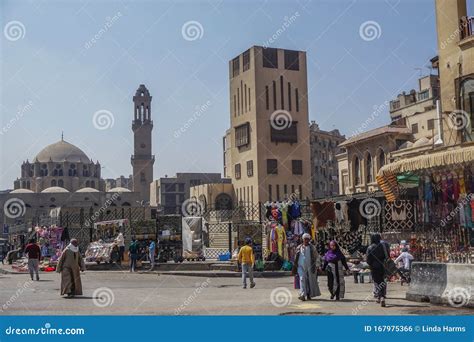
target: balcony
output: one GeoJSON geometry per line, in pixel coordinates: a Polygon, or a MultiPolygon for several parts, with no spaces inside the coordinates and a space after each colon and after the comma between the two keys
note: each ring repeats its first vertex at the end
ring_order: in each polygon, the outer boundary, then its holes
{"type": "Polygon", "coordinates": [[[460,19],[460,32],[461,40],[463,40],[474,36],[474,17],[464,17],[460,19]]]}

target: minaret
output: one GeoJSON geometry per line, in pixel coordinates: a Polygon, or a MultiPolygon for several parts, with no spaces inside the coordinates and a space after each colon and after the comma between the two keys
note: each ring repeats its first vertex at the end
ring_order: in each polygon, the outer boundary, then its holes
{"type": "Polygon", "coordinates": [[[141,84],[137,90],[133,98],[134,106],[134,119],[132,123],[132,128],[134,135],[134,153],[131,158],[131,162],[133,170],[133,191],[141,194],[140,199],[146,202],[150,202],[150,184],[153,180],[153,166],[155,159],[152,153],[152,136],[153,122],[151,119],[151,103],[152,97],[145,85],[141,84]]]}

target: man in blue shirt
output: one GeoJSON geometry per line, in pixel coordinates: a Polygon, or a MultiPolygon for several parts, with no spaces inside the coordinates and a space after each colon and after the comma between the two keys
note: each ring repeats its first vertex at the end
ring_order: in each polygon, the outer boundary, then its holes
{"type": "Polygon", "coordinates": [[[155,265],[155,253],[156,245],[154,239],[150,240],[149,248],[150,269],[150,270],[154,270],[153,269],[155,265]]]}

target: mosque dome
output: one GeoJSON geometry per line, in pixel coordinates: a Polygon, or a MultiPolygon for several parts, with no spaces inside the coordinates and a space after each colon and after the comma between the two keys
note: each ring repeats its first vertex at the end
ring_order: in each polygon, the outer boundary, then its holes
{"type": "Polygon", "coordinates": [[[54,162],[63,162],[67,161],[72,162],[83,162],[85,163],[90,162],[90,158],[78,147],[63,140],[57,142],[47,146],[40,151],[36,156],[34,160],[41,162],[47,162],[51,160],[54,162]]]}
{"type": "Polygon", "coordinates": [[[56,186],[52,186],[47,188],[40,192],[45,193],[67,193],[70,192],[66,189],[61,187],[56,186]]]}

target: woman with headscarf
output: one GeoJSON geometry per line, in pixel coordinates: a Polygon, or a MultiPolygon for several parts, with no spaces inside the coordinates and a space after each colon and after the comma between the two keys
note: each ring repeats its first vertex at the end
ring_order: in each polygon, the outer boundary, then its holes
{"type": "Polygon", "coordinates": [[[371,275],[374,282],[374,293],[377,303],[380,303],[382,307],[386,307],[385,300],[386,296],[387,284],[385,280],[385,260],[388,259],[389,252],[386,243],[382,242],[380,234],[373,234],[371,237],[371,244],[367,250],[367,262],[369,266],[371,271],[371,275]]]}
{"type": "Polygon", "coordinates": [[[317,274],[317,269],[320,265],[320,258],[315,246],[310,243],[311,237],[307,232],[302,237],[304,242],[297,247],[292,273],[299,279],[299,288],[300,292],[298,298],[303,301],[307,299],[309,300],[313,297],[321,296],[321,293],[318,285],[317,274]]]}
{"type": "Polygon", "coordinates": [[[331,299],[339,300],[344,297],[345,290],[344,267],[348,272],[349,268],[346,259],[336,241],[332,240],[329,244],[329,248],[324,257],[324,263],[323,270],[327,270],[328,284],[328,288],[331,295],[331,299]]]}
{"type": "Polygon", "coordinates": [[[67,295],[67,297],[72,297],[76,295],[82,295],[82,286],[80,274],[81,271],[85,271],[85,264],[79,250],[77,239],[71,239],[70,243],[63,251],[58,261],[56,271],[61,274],[61,295],[67,295]]]}

